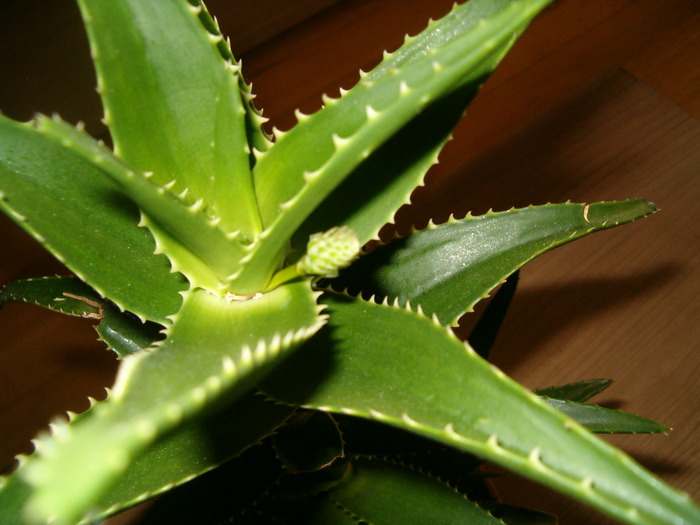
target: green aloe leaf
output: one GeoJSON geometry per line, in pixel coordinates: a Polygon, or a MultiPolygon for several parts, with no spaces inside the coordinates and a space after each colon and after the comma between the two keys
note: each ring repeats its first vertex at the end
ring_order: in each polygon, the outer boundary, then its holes
{"type": "MultiPolygon", "coordinates": [[[[443,45],[432,49],[419,58],[402,64],[387,75],[363,80],[337,100],[325,99],[325,108],[310,116],[301,118],[296,126],[284,134],[278,134],[275,146],[259,157],[254,169],[255,188],[265,233],[253,248],[247,263],[234,281],[236,288],[245,293],[264,287],[269,279],[260,268],[276,269],[274,263],[285,250],[288,240],[309,215],[352,171],[381,145],[434,102],[469,85],[477,85],[487,77],[518,35],[550,0],[522,0],[511,4],[443,45]]],[[[460,104],[452,109],[459,113],[460,104]]]]}
{"type": "Polygon", "coordinates": [[[251,177],[245,108],[239,91],[240,67],[222,55],[223,38],[210,23],[208,31],[199,16],[205,17],[199,2],[144,2],[140,0],[79,0],[87,29],[98,78],[98,87],[105,109],[105,120],[114,141],[116,154],[141,172],[153,172],[153,181],[163,186],[174,181],[173,191],[179,193],[187,190],[193,201],[203,199],[211,215],[220,218],[224,231],[240,230],[243,236],[251,239],[261,230],[251,177]]]}
{"type": "Polygon", "coordinates": [[[591,379],[559,386],[550,387],[542,389],[536,389],[534,392],[538,395],[555,399],[580,402],[584,402],[599,394],[611,386],[613,381],[610,379],[591,379]]]}
{"type": "Polygon", "coordinates": [[[700,520],[700,511],[687,496],[666,486],[621,452],[600,440],[490,365],[455,337],[451,331],[417,313],[404,309],[328,294],[323,301],[329,305],[330,325],[266,379],[262,390],[276,400],[322,410],[369,418],[410,430],[482,457],[561,491],[628,523],[692,523],[700,520]]]}
{"type": "Polygon", "coordinates": [[[52,436],[36,442],[38,455],[23,469],[24,478],[36,488],[26,508],[27,516],[36,521],[52,518],[57,523],[70,523],[85,514],[126,470],[135,457],[158,438],[188,419],[221,402],[229,402],[245,393],[283,354],[316,331],[324,321],[308,281],[295,281],[259,297],[241,301],[218,297],[200,289],[187,292],[181,311],[176,314],[163,342],[154,351],[140,352],[125,359],[108,400],[94,407],[92,416],[69,426],[61,423],[54,426],[52,436]]]}
{"type": "MultiPolygon", "coordinates": [[[[251,393],[229,405],[185,424],[161,438],[136,457],[128,469],[109,489],[92,508],[89,518],[82,519],[79,523],[87,523],[109,516],[149,498],[178,486],[236,456],[268,435],[292,413],[292,409],[266,401],[261,396],[251,393]]],[[[4,525],[24,525],[23,508],[31,494],[32,488],[21,476],[21,472],[17,471],[0,485],[0,512],[4,525]]],[[[76,420],[91,416],[87,413],[76,416],[76,420]]],[[[30,458],[22,458],[21,464],[26,465],[30,458]]]]}
{"type": "Polygon", "coordinates": [[[354,517],[356,523],[370,523],[374,525],[389,525],[399,523],[409,525],[422,525],[428,523],[438,525],[464,524],[487,525],[503,523],[450,487],[425,475],[407,468],[377,460],[358,460],[353,461],[348,472],[341,482],[328,492],[329,502],[321,502],[305,522],[312,524],[344,523],[337,519],[344,514],[354,517]]]}
{"type": "MultiPolygon", "coordinates": [[[[409,201],[409,196],[417,186],[422,185],[426,172],[437,160],[438,155],[461,116],[490,74],[486,72],[483,76],[465,84],[462,88],[432,104],[354,169],[347,177],[306,220],[295,234],[294,246],[302,251],[310,234],[341,224],[351,227],[363,242],[373,239],[386,223],[392,222],[397,209],[409,201]]],[[[431,21],[427,28],[415,36],[407,36],[403,45],[393,53],[387,53],[381,63],[364,77],[364,82],[372,82],[425,56],[426,50],[443,46],[471,29],[482,20],[490,18],[511,4],[514,0],[471,0],[456,7],[439,21],[431,21]]]]}
{"type": "Polygon", "coordinates": [[[170,260],[173,270],[182,272],[188,279],[193,287],[198,286],[213,290],[224,288],[228,277],[236,271],[246,251],[239,241],[237,233],[227,234],[220,227],[219,223],[207,217],[201,201],[188,205],[179,197],[153,182],[153,176],[147,177],[135,171],[80,129],[75,128],[57,118],[50,119],[41,116],[36,119],[37,129],[103,171],[117,182],[128,196],[139,206],[142,214],[141,223],[150,229],[156,240],[157,252],[166,254],[170,260]]]}
{"type": "Polygon", "coordinates": [[[155,244],[148,230],[138,227],[139,211],[118,185],[100,169],[26,124],[20,124],[0,116],[0,208],[101,295],[143,318],[165,324],[168,316],[176,312],[182,303],[180,292],[188,287],[181,274],[172,273],[167,257],[154,255],[155,244]]]}
{"type": "Polygon", "coordinates": [[[45,277],[42,278],[22,280],[9,283],[0,291],[0,306],[7,302],[20,302],[38,305],[56,312],[98,321],[96,329],[102,341],[121,358],[150,346],[152,342],[158,338],[163,325],[149,322],[144,323],[128,312],[122,312],[110,301],[101,297],[91,288],[74,277],[45,277]]]}
{"type": "Polygon", "coordinates": [[[650,434],[667,432],[670,427],[646,418],[632,414],[595,405],[586,404],[574,401],[556,399],[544,397],[547,403],[583,425],[591,431],[597,433],[619,433],[636,434],[645,433],[650,434]]]}
{"type": "Polygon", "coordinates": [[[439,226],[429,225],[427,229],[396,240],[375,250],[357,261],[331,283],[335,290],[347,289],[352,293],[376,294],[381,297],[399,298],[401,303],[419,304],[426,314],[436,314],[443,324],[453,324],[510,274],[537,256],[557,246],[596,231],[626,223],[653,213],[657,209],[654,204],[641,199],[627,201],[594,203],[589,205],[568,203],[528,207],[474,217],[470,215],[460,220],[452,220],[439,226]]]}

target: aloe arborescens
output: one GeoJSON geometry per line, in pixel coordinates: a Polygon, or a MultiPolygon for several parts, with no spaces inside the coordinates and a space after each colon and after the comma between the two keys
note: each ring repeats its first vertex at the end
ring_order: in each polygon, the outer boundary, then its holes
{"type": "Polygon", "coordinates": [[[213,19],[199,1],[79,0],[90,41],[113,150],[58,118],[38,117],[26,125],[0,117],[0,206],[78,276],[24,281],[7,285],[0,300],[31,301],[53,309],[96,317],[101,336],[123,359],[118,378],[106,401],[51,425],[51,433],[35,440],[36,450],[1,487],[0,510],[7,523],[77,523],[98,519],[188,481],[235,457],[216,472],[265,479],[268,451],[274,450],[279,463],[247,500],[238,494],[221,520],[282,519],[312,523],[498,522],[488,510],[458,492],[427,474],[453,482],[478,464],[474,456],[495,462],[582,500],[616,518],[631,523],[690,523],[700,521],[700,513],[687,497],[667,487],[620,452],[592,436],[575,418],[596,431],[663,432],[663,425],[582,403],[590,396],[590,383],[533,394],[506,377],[450,332],[458,318],[531,258],[569,240],[653,213],[649,201],[546,205],[448,221],[361,254],[423,179],[470,100],[530,21],[550,0],[470,0],[409,39],[338,99],[325,98],[322,110],[303,116],[291,130],[268,137],[240,68],[213,19]],[[416,451],[428,446],[464,465],[465,472],[448,474],[433,460],[422,463],[416,451]],[[375,447],[352,437],[377,435],[375,447]],[[390,439],[390,452],[380,452],[382,439],[390,439]],[[255,469],[245,474],[251,456],[255,469]]]}

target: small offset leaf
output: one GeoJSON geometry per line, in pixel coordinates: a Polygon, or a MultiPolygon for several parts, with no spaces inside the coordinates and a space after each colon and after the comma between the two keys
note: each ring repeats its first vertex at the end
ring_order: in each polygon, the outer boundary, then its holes
{"type": "Polygon", "coordinates": [[[0,208],[94,289],[120,306],[146,319],[164,324],[168,323],[167,317],[177,311],[183,302],[179,293],[188,287],[181,274],[172,273],[167,257],[154,255],[155,245],[150,232],[138,226],[140,212],[118,185],[97,167],[27,125],[16,123],[0,115],[0,208]]]}
{"type": "Polygon", "coordinates": [[[116,155],[141,172],[152,172],[154,181],[163,186],[175,180],[173,191],[178,194],[187,189],[193,201],[203,199],[212,216],[220,217],[225,231],[238,230],[249,239],[261,231],[251,177],[244,108],[239,90],[239,67],[223,58],[219,46],[224,39],[212,26],[208,27],[217,34],[208,32],[199,17],[201,6],[186,1],[146,2],[139,0],[80,0],[79,4],[85,20],[98,77],[98,87],[105,109],[105,118],[115,145],[116,155]]]}
{"type": "Polygon", "coordinates": [[[38,442],[39,455],[24,469],[23,475],[36,489],[27,506],[27,516],[38,522],[53,517],[56,523],[70,523],[85,514],[126,470],[132,461],[156,439],[207,408],[212,410],[217,404],[231,402],[248,391],[285,353],[318,330],[324,320],[308,281],[295,281],[256,298],[240,301],[217,297],[201,289],[187,292],[182,309],[175,317],[165,339],[156,350],[128,356],[121,367],[114,387],[108,399],[94,408],[90,417],[71,425],[56,425],[52,436],[38,442]],[[65,472],[75,472],[78,479],[66,479],[65,472]]]}
{"type": "Polygon", "coordinates": [[[537,395],[554,399],[582,402],[586,401],[602,392],[612,385],[613,381],[610,379],[592,379],[569,384],[533,390],[537,395]]]}
{"type": "Polygon", "coordinates": [[[646,418],[632,414],[599,406],[564,400],[548,398],[542,398],[549,404],[586,427],[592,432],[599,433],[653,434],[658,433],[666,433],[670,427],[646,418]]]}
{"type": "Polygon", "coordinates": [[[407,468],[376,460],[358,460],[353,461],[350,471],[341,482],[328,493],[331,500],[339,507],[362,522],[370,523],[374,525],[391,525],[399,523],[409,525],[423,525],[428,523],[438,525],[476,524],[493,525],[503,523],[451,488],[430,477],[407,468]]]}
{"type": "Polygon", "coordinates": [[[602,441],[491,366],[456,338],[451,331],[414,312],[327,293],[323,300],[329,307],[329,325],[265,379],[262,389],[268,395],[282,402],[372,419],[409,430],[487,459],[585,502],[624,522],[700,522],[700,510],[684,495],[666,486],[620,451],[602,441]]]}
{"type": "Polygon", "coordinates": [[[128,312],[122,312],[110,301],[101,297],[91,288],[74,277],[47,277],[43,278],[22,280],[9,283],[0,291],[0,306],[7,302],[20,302],[34,304],[64,314],[81,317],[98,321],[96,330],[109,349],[113,350],[119,358],[147,348],[159,337],[162,325],[150,322],[144,323],[128,312]]]}
{"type": "Polygon", "coordinates": [[[557,246],[598,230],[609,228],[649,215],[657,209],[654,204],[641,199],[597,203],[588,205],[570,203],[528,207],[474,217],[470,215],[460,220],[456,220],[415,233],[380,247],[360,259],[332,282],[333,289],[400,299],[401,303],[419,304],[427,315],[435,313],[443,324],[451,325],[509,275],[537,256],[557,246]]]}

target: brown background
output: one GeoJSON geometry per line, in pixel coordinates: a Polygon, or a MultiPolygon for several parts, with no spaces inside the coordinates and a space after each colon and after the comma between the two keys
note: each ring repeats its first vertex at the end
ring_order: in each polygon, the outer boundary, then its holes
{"type": "MultiPolygon", "coordinates": [[[[700,4],[696,0],[560,0],[539,17],[486,86],[430,176],[428,189],[417,194],[414,207],[401,214],[401,228],[428,218],[563,200],[588,201],[643,196],[660,204],[662,212],[639,223],[584,239],[540,258],[522,272],[520,289],[494,353],[496,363],[530,388],[595,377],[612,377],[616,383],[598,402],[661,420],[675,429],[667,436],[618,436],[610,439],[674,486],[700,496],[698,448],[698,341],[700,146],[700,4]]],[[[272,122],[283,129],[294,124],[293,109],[309,112],[320,106],[320,95],[354,84],[358,69],[368,69],[379,60],[382,50],[397,48],[406,32],[413,34],[449,9],[452,0],[218,0],[208,2],[244,63],[244,70],[272,122]]],[[[11,466],[13,454],[31,449],[27,442],[57,412],[85,409],[87,395],[99,396],[113,378],[116,361],[94,341],[94,333],[86,321],[66,318],[23,305],[8,305],[0,317],[0,468],[11,466]]],[[[83,120],[94,135],[104,135],[88,50],[72,0],[4,0],[0,28],[0,110],[23,121],[36,112],[57,112],[71,122],[83,120]]],[[[65,272],[38,245],[1,216],[0,281],[65,272]]],[[[562,523],[604,523],[597,513],[530,483],[511,478],[496,485],[505,500],[559,513],[562,523]]]]}

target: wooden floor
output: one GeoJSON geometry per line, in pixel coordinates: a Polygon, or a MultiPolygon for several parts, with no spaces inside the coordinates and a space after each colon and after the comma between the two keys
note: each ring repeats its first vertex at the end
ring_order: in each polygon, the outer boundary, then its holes
{"type": "MultiPolygon", "coordinates": [[[[429,217],[570,199],[585,201],[643,196],[661,204],[662,212],[637,224],[598,234],[542,257],[523,271],[520,290],[494,353],[498,366],[531,388],[592,377],[611,377],[617,381],[601,403],[658,419],[674,427],[668,436],[619,436],[612,440],[673,485],[700,498],[699,398],[700,342],[700,212],[700,3],[695,0],[559,0],[538,18],[485,87],[429,177],[429,187],[415,196],[415,205],[401,214],[399,228],[424,223],[429,217]]],[[[271,2],[273,14],[265,24],[246,22],[245,15],[262,8],[258,1],[215,0],[207,3],[244,59],[244,70],[271,122],[283,130],[294,124],[293,109],[309,112],[320,106],[320,95],[353,85],[360,69],[370,69],[384,50],[397,48],[406,32],[413,34],[450,8],[453,0],[306,0],[290,13],[285,2],[271,2]]],[[[10,465],[14,453],[29,450],[28,441],[56,412],[85,409],[87,395],[99,396],[112,379],[116,363],[94,341],[92,329],[82,320],[67,319],[26,306],[9,304],[0,314],[0,466],[10,465]]],[[[104,134],[87,52],[74,6],[67,0],[12,0],[0,25],[0,109],[9,116],[25,120],[36,110],[60,113],[71,121],[84,120],[94,135],[104,134]]],[[[3,217],[0,281],[63,271],[33,242],[3,217]]],[[[561,523],[607,523],[594,512],[522,480],[498,481],[497,487],[505,500],[558,513],[561,523]]]]}

